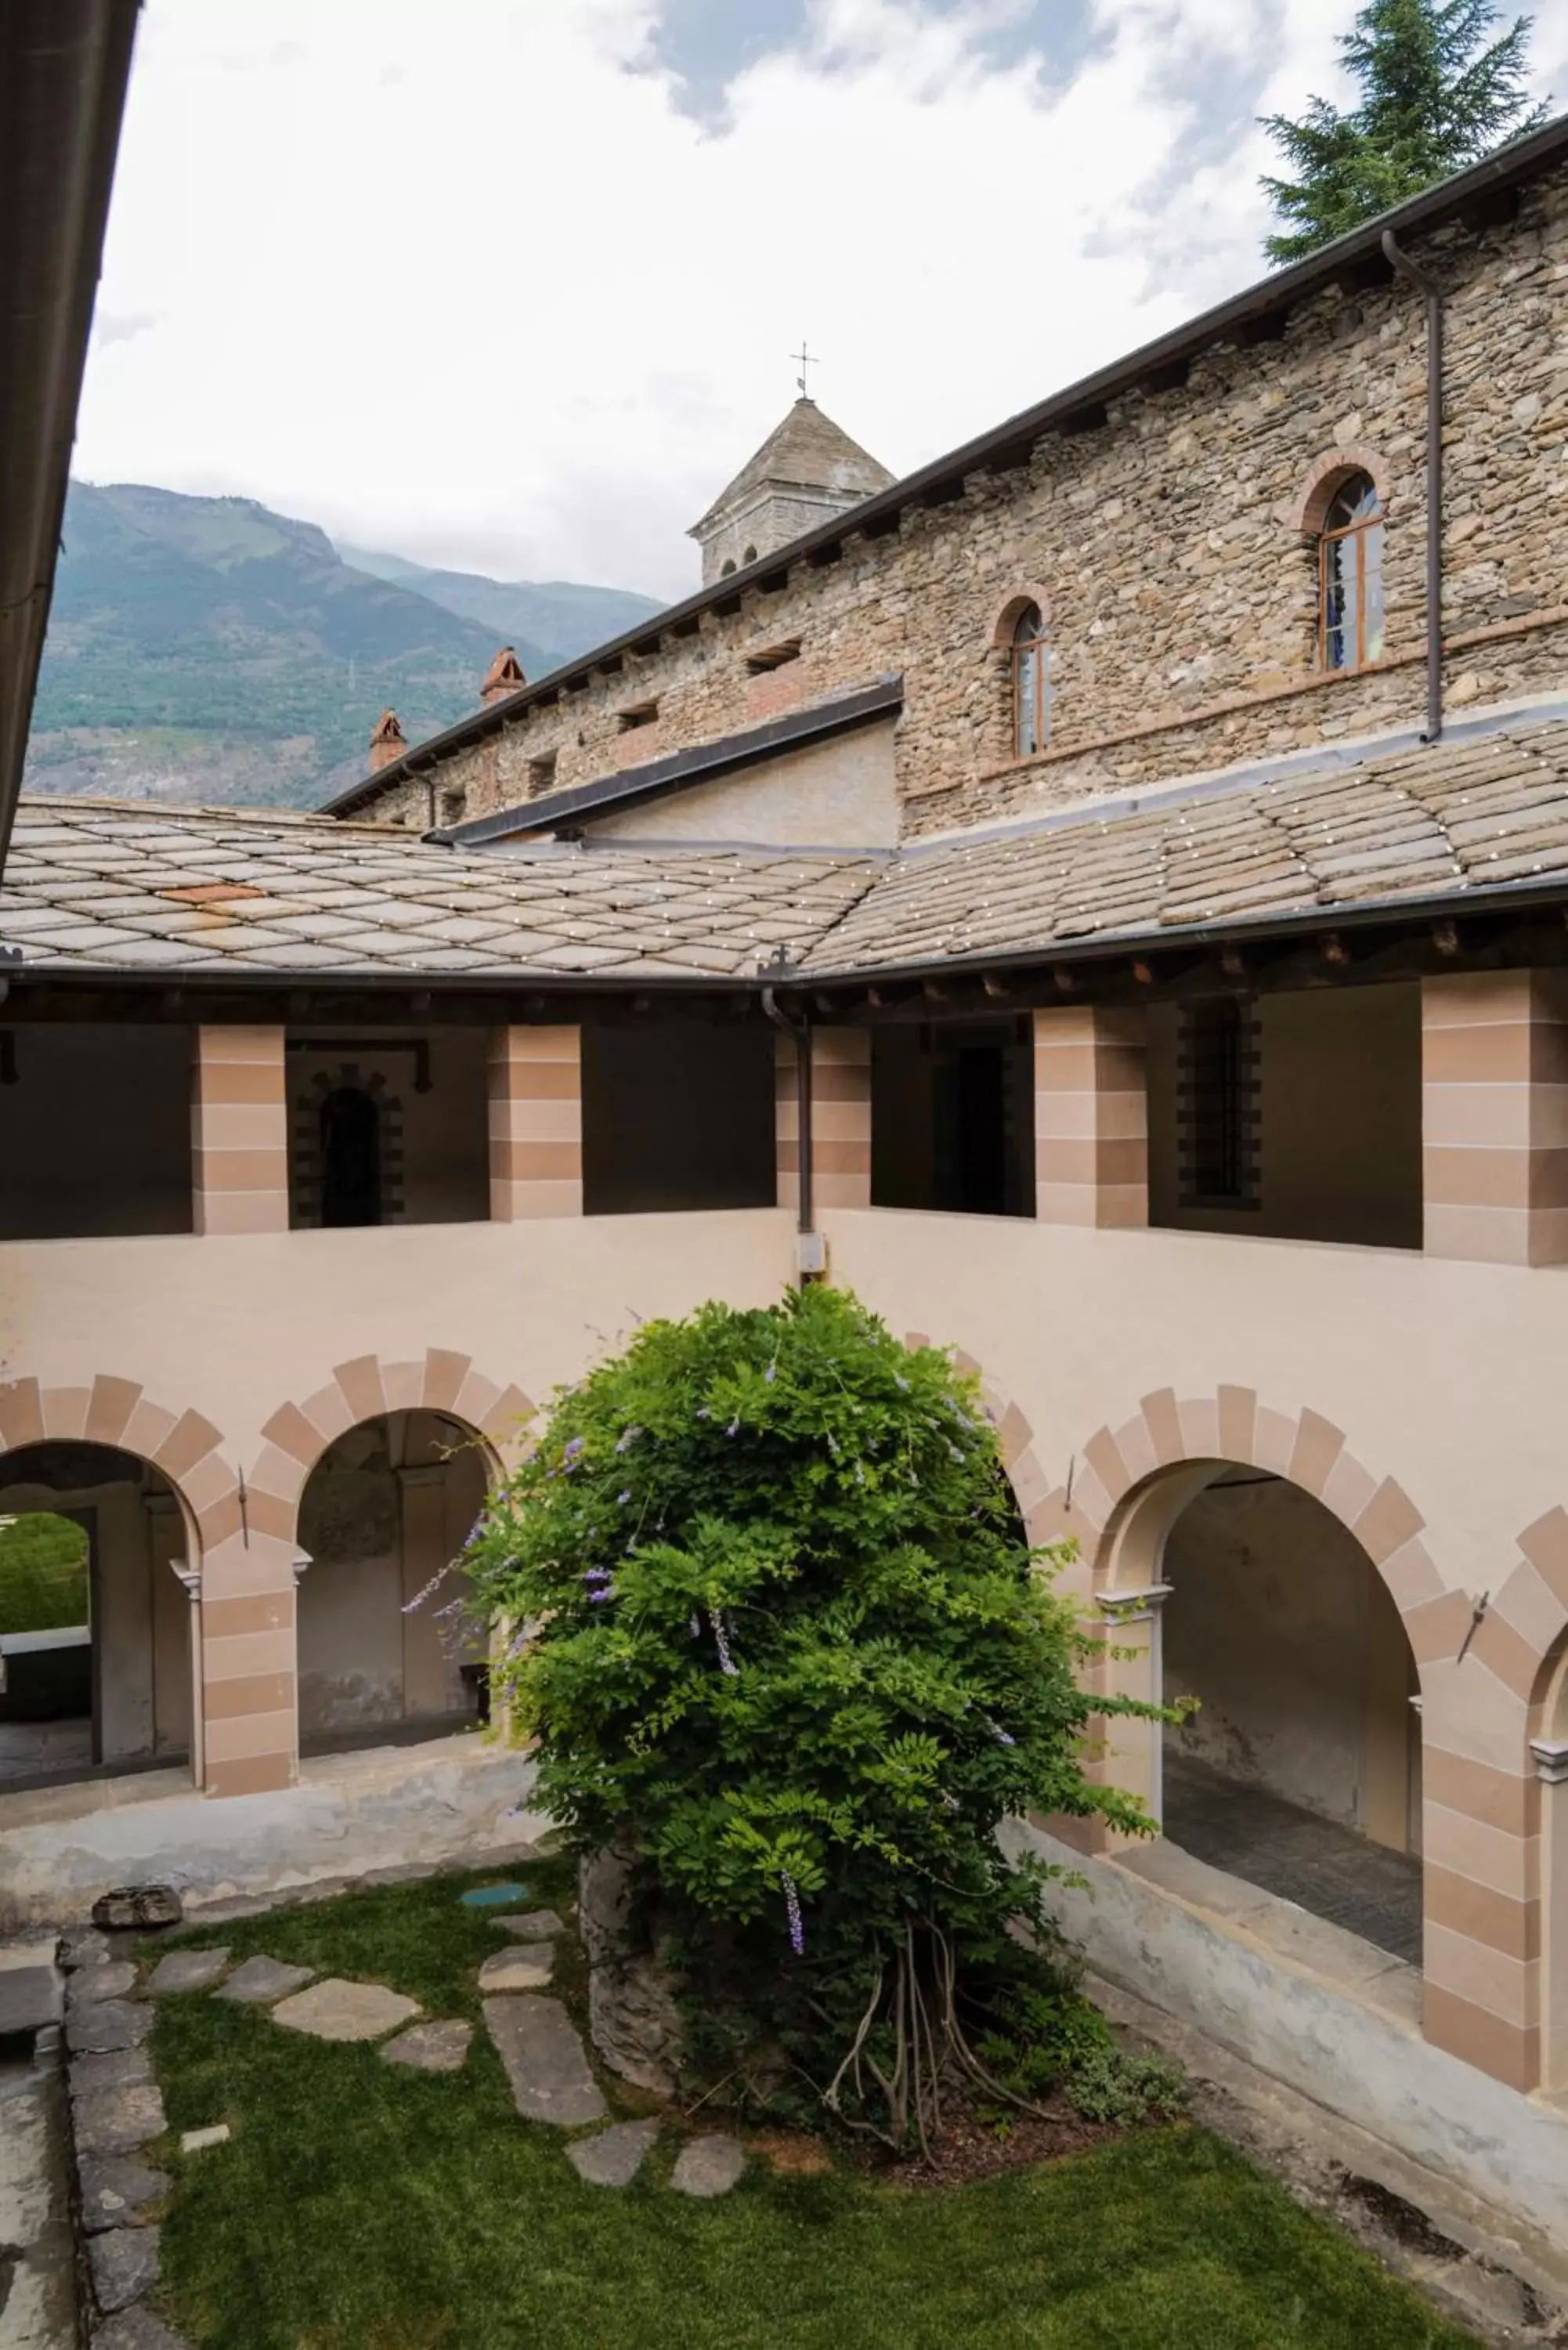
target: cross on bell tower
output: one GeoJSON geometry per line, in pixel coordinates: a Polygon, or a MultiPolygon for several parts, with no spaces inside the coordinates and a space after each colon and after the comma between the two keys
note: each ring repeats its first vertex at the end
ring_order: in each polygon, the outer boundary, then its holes
{"type": "Polygon", "coordinates": [[[809,353],[806,338],[803,337],[801,351],[789,355],[798,364],[801,370],[796,379],[798,390],[803,397],[810,398],[806,373],[812,364],[820,364],[819,358],[809,353]]]}

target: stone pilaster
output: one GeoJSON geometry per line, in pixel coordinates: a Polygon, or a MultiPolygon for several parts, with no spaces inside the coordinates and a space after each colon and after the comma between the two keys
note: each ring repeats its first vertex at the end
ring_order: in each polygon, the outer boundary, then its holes
{"type": "Polygon", "coordinates": [[[1088,1006],[1062,1006],[1034,1013],[1036,1213],[1040,1222],[1101,1227],[1138,1227],[1147,1225],[1147,1125],[1145,1076],[1146,1022],[1141,1010],[1088,1006]]]}
{"type": "Polygon", "coordinates": [[[489,1066],[489,1139],[492,1221],[506,1222],[549,1217],[580,1216],[583,1212],[580,1030],[576,1026],[509,1026],[493,1032],[489,1066]]]}
{"type": "Polygon", "coordinates": [[[1425,1251],[1437,1256],[1524,1265],[1568,1261],[1568,982],[1558,972],[1516,971],[1435,977],[1422,983],[1422,1058],[1425,1251]]]}
{"type": "Polygon", "coordinates": [[[1540,1864],[1542,1918],[1541,2004],[1542,2087],[1555,2093],[1568,2089],[1568,1739],[1532,1741],[1532,1750],[1540,1783],[1540,1864]]]}
{"type": "Polygon", "coordinates": [[[284,1029],[280,1026],[203,1026],[198,1029],[192,1092],[192,1226],[198,1233],[234,1234],[284,1231],[289,1224],[288,1136],[284,1029]]]}

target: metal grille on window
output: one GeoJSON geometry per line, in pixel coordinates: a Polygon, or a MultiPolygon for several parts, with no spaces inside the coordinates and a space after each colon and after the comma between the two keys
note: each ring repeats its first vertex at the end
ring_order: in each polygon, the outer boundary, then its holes
{"type": "Polygon", "coordinates": [[[1178,1057],[1178,1161],[1181,1204],[1188,1208],[1256,1208],[1261,1203],[1261,1095],[1257,1015],[1254,1006],[1237,998],[1197,1002],[1183,1007],[1178,1057]]]}
{"type": "Polygon", "coordinates": [[[1042,751],[1048,742],[1050,713],[1049,652],[1042,613],[1038,606],[1030,604],[1020,616],[1012,632],[1012,660],[1014,752],[1020,759],[1042,751]]]}
{"type": "Polygon", "coordinates": [[[1328,510],[1320,543],[1320,650],[1323,666],[1329,671],[1355,670],[1381,660],[1384,651],[1383,525],[1379,498],[1369,475],[1357,472],[1343,483],[1328,510]]]}

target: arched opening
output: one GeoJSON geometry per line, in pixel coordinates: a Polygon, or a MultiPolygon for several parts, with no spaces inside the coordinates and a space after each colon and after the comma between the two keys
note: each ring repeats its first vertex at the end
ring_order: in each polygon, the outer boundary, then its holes
{"type": "Polygon", "coordinates": [[[190,1756],[192,1716],[191,1600],[180,1570],[188,1568],[185,1522],[177,1496],[164,1475],[132,1454],[97,1443],[51,1440],[0,1454],[0,1788],[14,1790],[171,1763],[190,1756]]]}
{"type": "Polygon", "coordinates": [[[1188,1464],[1154,1482],[1133,1504],[1123,1531],[1124,1566],[1153,1594],[1158,1624],[1156,1687],[1168,1700],[1195,1696],[1199,1711],[1162,1732],[1153,1792],[1167,1839],[1203,1860],[1417,1965],[1421,1956],[1420,1738],[1416,1664],[1396,1605],[1367,1555],[1340,1519],[1298,1484],[1258,1468],[1213,1461],[1188,1464]]]}
{"type": "Polygon", "coordinates": [[[732,557],[724,559],[721,570],[721,577],[726,577],[734,574],[737,568],[736,561],[732,557]]]}
{"type": "Polygon", "coordinates": [[[748,546],[743,551],[742,561],[743,567],[747,567],[756,562],[758,556],[757,550],[754,546],[748,546]]]}
{"type": "Polygon", "coordinates": [[[321,1178],[321,1223],[327,1228],[373,1225],[382,1222],[382,1180],[379,1107],[370,1093],[360,1086],[340,1085],[325,1093],[319,1109],[321,1178]]]}
{"type": "Polygon", "coordinates": [[[1319,541],[1319,646],[1322,667],[1330,671],[1355,670],[1381,660],[1384,648],[1384,600],[1383,579],[1384,526],[1381,501],[1371,475],[1360,469],[1345,474],[1326,504],[1319,541]]]}
{"type": "Polygon", "coordinates": [[[482,1508],[489,1477],[489,1458],[472,1430],[443,1413],[421,1409],[392,1412],[358,1424],[335,1441],[316,1463],[301,1494],[298,1523],[303,1555],[297,1616],[301,1750],[321,1752],[472,1728],[487,1714],[486,1638],[467,1617],[468,1581],[451,1568],[482,1508]]]}

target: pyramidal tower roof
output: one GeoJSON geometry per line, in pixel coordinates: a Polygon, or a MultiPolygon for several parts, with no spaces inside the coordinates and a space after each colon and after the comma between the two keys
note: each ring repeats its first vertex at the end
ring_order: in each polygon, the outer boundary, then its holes
{"type": "Polygon", "coordinates": [[[891,484],[895,477],[806,396],[802,396],[689,534],[702,546],[704,583],[765,556],[836,514],[842,513],[891,484]]]}

